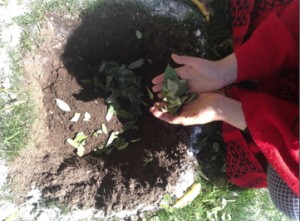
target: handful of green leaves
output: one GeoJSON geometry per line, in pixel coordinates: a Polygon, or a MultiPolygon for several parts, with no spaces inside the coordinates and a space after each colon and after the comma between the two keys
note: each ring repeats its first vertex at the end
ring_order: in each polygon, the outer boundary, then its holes
{"type": "Polygon", "coordinates": [[[183,105],[192,101],[196,99],[197,95],[189,92],[188,85],[186,80],[180,78],[176,73],[175,69],[174,69],[169,65],[168,65],[165,70],[164,75],[164,80],[162,88],[162,92],[163,100],[166,104],[164,106],[160,107],[161,111],[170,113],[174,115],[177,114],[180,109],[183,105]]]}

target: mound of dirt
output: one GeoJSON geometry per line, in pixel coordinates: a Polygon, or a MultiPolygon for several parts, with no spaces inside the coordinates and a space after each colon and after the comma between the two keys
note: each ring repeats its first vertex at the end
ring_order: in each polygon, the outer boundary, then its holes
{"type": "Polygon", "coordinates": [[[69,207],[92,208],[103,210],[108,214],[117,211],[141,209],[146,206],[156,205],[159,200],[165,193],[175,191],[181,176],[187,170],[195,170],[195,159],[188,154],[189,136],[190,132],[193,128],[170,125],[155,118],[149,113],[148,108],[154,103],[149,99],[144,101],[149,105],[143,109],[143,113],[138,123],[139,129],[135,136],[141,139],[137,142],[131,143],[125,150],[113,150],[109,155],[105,154],[97,155],[92,151],[96,146],[104,142],[107,138],[104,133],[96,137],[92,135],[104,122],[109,132],[122,129],[122,122],[115,116],[108,122],[104,121],[107,110],[104,97],[94,89],[93,85],[82,83],[81,79],[91,78],[93,74],[91,70],[99,65],[103,59],[128,64],[141,58],[147,61],[142,67],[136,70],[137,74],[143,77],[143,90],[146,95],[146,87],[151,88],[151,79],[163,70],[170,61],[170,54],[174,52],[179,53],[194,54],[195,46],[199,43],[193,33],[198,28],[193,24],[187,25],[183,22],[160,16],[152,16],[140,5],[100,3],[92,12],[82,14],[82,19],[72,19],[56,14],[49,14],[47,23],[41,33],[45,41],[39,49],[24,58],[24,64],[28,78],[32,85],[37,87],[35,96],[40,115],[32,133],[35,140],[34,145],[20,153],[20,157],[15,160],[10,173],[11,183],[20,191],[29,190],[33,184],[40,189],[45,200],[60,203],[69,207]],[[66,138],[73,138],[77,132],[83,132],[88,135],[87,152],[83,157],[77,156],[73,147],[66,143],[66,138]],[[89,121],[83,121],[82,117],[76,122],[69,121],[76,112],[83,113],[88,112],[91,117],[89,121]],[[57,107],[56,102],[57,97],[66,102],[71,108],[70,112],[63,111],[57,107]],[[143,34],[141,40],[135,36],[137,30],[143,34]]]}

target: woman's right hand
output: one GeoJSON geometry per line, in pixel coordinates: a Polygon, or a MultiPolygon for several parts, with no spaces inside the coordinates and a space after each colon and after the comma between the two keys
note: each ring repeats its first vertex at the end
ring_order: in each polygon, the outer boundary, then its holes
{"type": "Polygon", "coordinates": [[[156,117],[162,120],[171,124],[180,124],[186,126],[191,125],[204,124],[215,121],[224,121],[233,126],[243,130],[247,127],[241,103],[235,100],[218,93],[201,93],[197,98],[197,99],[188,104],[184,105],[182,109],[179,114],[175,115],[161,111],[160,108],[163,103],[157,103],[152,107],[150,108],[150,112],[156,117]]]}
{"type": "MultiPolygon", "coordinates": [[[[179,56],[172,53],[172,59],[178,64],[180,64],[184,66],[175,69],[177,74],[183,79],[187,79],[190,91],[195,93],[208,92],[212,92],[220,89],[232,83],[236,80],[237,74],[237,65],[236,58],[234,54],[232,54],[225,58],[219,61],[211,61],[200,58],[185,56],[179,56]]],[[[163,74],[160,74],[151,81],[154,85],[152,89],[155,92],[160,92],[162,88],[162,84],[164,79],[163,74]]]]}

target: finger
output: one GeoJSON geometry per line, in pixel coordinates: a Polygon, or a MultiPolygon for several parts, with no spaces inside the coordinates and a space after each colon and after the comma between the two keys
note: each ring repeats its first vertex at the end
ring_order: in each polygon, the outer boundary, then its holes
{"type": "Polygon", "coordinates": [[[175,118],[174,116],[171,123],[174,124],[180,124],[185,126],[190,125],[189,119],[186,117],[179,115],[178,114],[175,118]]]}
{"type": "Polygon", "coordinates": [[[156,93],[162,91],[162,84],[157,84],[159,85],[155,85],[152,87],[152,91],[156,93]]]}
{"type": "Polygon", "coordinates": [[[159,103],[155,103],[155,106],[150,108],[150,112],[156,117],[162,120],[171,124],[176,124],[187,125],[191,124],[188,121],[188,119],[186,117],[178,115],[173,115],[169,113],[165,113],[160,110],[160,107],[165,104],[161,102],[159,103]]]}
{"type": "Polygon", "coordinates": [[[181,56],[174,54],[171,55],[171,56],[174,62],[178,63],[176,64],[181,64],[190,66],[194,66],[199,60],[200,59],[196,57],[186,56],[181,56]]]}
{"type": "Polygon", "coordinates": [[[173,116],[171,114],[162,112],[159,108],[160,107],[157,107],[161,105],[156,103],[155,106],[154,106],[150,108],[150,112],[156,117],[160,119],[169,123],[173,122],[172,121],[173,116]]]}
{"type": "Polygon", "coordinates": [[[159,84],[163,82],[164,81],[164,77],[163,74],[161,74],[152,79],[152,83],[155,84],[159,84]]]}
{"type": "Polygon", "coordinates": [[[158,98],[162,99],[163,98],[163,94],[162,93],[158,93],[157,96],[158,98]]]}

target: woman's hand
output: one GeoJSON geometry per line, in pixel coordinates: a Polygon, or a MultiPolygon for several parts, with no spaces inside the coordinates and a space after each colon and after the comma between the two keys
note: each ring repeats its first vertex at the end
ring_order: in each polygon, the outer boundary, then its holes
{"type": "MultiPolygon", "coordinates": [[[[180,56],[173,54],[172,59],[178,64],[182,64],[183,66],[175,69],[177,73],[182,79],[187,79],[190,91],[195,93],[215,91],[224,87],[232,83],[236,80],[237,74],[237,67],[236,58],[234,54],[232,54],[225,58],[219,61],[211,61],[199,58],[186,56],[180,56]]],[[[164,78],[162,74],[153,79],[152,82],[154,85],[152,89],[155,92],[161,92],[162,85],[164,78]]]]}
{"type": "Polygon", "coordinates": [[[150,112],[156,117],[162,120],[172,124],[179,124],[187,126],[190,125],[205,124],[213,121],[217,121],[221,120],[226,122],[242,130],[246,129],[246,124],[242,108],[241,103],[237,101],[217,93],[203,93],[198,95],[198,98],[192,102],[184,106],[181,111],[178,115],[173,115],[169,113],[163,113],[159,108],[160,105],[163,105],[163,103],[158,103],[154,106],[150,108],[150,112]]]}

